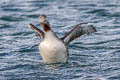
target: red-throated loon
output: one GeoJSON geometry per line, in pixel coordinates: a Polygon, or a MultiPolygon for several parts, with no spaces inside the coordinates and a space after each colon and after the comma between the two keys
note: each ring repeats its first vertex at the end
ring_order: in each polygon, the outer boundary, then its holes
{"type": "Polygon", "coordinates": [[[58,38],[56,34],[53,32],[51,28],[48,20],[47,19],[46,15],[42,15],[44,14],[40,15],[39,19],[40,21],[40,23],[44,31],[44,32],[36,27],[32,24],[29,24],[29,27],[33,29],[34,32],[35,30],[35,33],[39,35],[43,40],[40,42],[39,47],[40,55],[41,55],[44,62],[47,63],[57,63],[61,62],[63,63],[67,62],[68,56],[68,49],[67,47],[69,43],[79,37],[84,34],[89,34],[93,32],[96,32],[96,30],[94,26],[92,25],[87,24],[89,23],[82,23],[77,25],[62,38],[58,38]]]}

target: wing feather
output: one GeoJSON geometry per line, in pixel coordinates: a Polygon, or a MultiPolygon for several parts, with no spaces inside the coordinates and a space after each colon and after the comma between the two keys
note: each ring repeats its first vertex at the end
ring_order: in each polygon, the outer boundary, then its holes
{"type": "Polygon", "coordinates": [[[29,24],[28,27],[30,27],[36,34],[42,38],[44,38],[44,32],[36,27],[32,24],[29,24]]]}
{"type": "Polygon", "coordinates": [[[70,43],[72,41],[81,36],[85,34],[89,34],[97,31],[93,25],[86,23],[82,23],[77,25],[73,28],[73,29],[66,34],[62,39],[66,44],[66,45],[70,43]]]}

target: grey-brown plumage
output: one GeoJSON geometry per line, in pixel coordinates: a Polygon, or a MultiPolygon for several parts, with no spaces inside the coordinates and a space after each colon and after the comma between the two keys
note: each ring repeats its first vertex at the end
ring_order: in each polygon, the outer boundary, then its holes
{"type": "Polygon", "coordinates": [[[30,27],[39,37],[44,38],[44,32],[36,27],[32,24],[29,24],[28,27],[30,27]]]}
{"type": "Polygon", "coordinates": [[[89,25],[88,23],[82,23],[77,25],[75,27],[67,33],[66,34],[62,39],[66,44],[66,45],[70,43],[72,41],[81,36],[85,34],[89,34],[97,31],[93,25],[89,25]]]}

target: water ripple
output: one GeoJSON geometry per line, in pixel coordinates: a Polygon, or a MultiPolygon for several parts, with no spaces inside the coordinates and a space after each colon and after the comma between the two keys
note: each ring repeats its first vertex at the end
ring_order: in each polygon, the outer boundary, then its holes
{"type": "Polygon", "coordinates": [[[47,1],[45,0],[12,0],[14,1],[8,0],[1,0],[0,5],[0,13],[1,11],[0,18],[0,73],[0,79],[3,80],[47,80],[45,79],[54,80],[109,80],[119,80],[120,78],[120,67],[119,69],[120,63],[120,40],[119,36],[120,32],[119,26],[120,28],[120,1],[118,0],[92,0],[94,1],[86,0],[62,0],[58,1],[52,0],[47,1]],[[36,37],[34,32],[26,26],[30,23],[34,24],[41,29],[42,28],[38,22],[38,18],[40,14],[45,14],[47,15],[51,25],[51,27],[54,31],[59,37],[64,36],[64,34],[70,30],[77,24],[84,22],[92,22],[95,26],[97,30],[97,32],[90,35],[86,35],[82,36],[71,43],[69,45],[69,56],[68,63],[64,64],[44,64],[38,50],[38,45],[41,39],[38,37],[36,37]]]}

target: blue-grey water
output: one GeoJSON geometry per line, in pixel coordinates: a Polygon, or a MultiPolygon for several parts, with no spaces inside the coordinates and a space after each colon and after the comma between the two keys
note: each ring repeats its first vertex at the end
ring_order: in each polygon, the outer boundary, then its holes
{"type": "Polygon", "coordinates": [[[0,80],[120,80],[120,0],[0,0],[0,80]],[[70,30],[74,27],[74,25],[84,22],[92,22],[95,26],[97,30],[97,32],[90,35],[86,35],[82,36],[76,40],[69,44],[69,63],[65,64],[52,64],[50,65],[44,64],[38,50],[38,45],[41,39],[35,35],[35,33],[29,28],[26,26],[30,23],[32,23],[41,29],[42,29],[39,23],[38,18],[40,14],[45,14],[47,15],[53,30],[57,33],[58,36],[64,36],[65,33],[70,30]]]}

